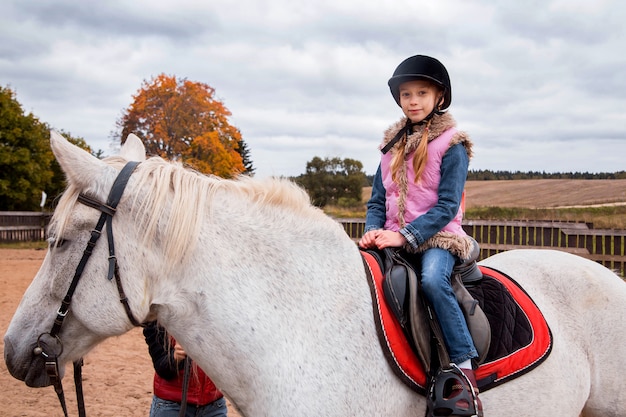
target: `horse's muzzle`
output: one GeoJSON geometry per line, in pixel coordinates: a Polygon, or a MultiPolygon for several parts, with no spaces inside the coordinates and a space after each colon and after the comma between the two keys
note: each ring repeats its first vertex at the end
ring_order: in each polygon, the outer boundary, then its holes
{"type": "Polygon", "coordinates": [[[32,348],[25,351],[16,350],[13,343],[9,337],[5,335],[4,342],[4,357],[5,363],[10,374],[15,378],[19,380],[24,381],[27,386],[36,388],[50,386],[52,382],[46,373],[44,360],[41,355],[36,355],[32,352],[36,345],[34,343],[32,348]]]}

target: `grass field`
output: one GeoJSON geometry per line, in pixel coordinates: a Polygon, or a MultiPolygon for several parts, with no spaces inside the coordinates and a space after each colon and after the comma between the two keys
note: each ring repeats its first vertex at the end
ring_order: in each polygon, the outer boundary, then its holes
{"type": "MultiPolygon", "coordinates": [[[[579,221],[593,223],[595,229],[626,229],[626,180],[547,180],[474,181],[468,181],[466,188],[466,219],[503,220],[548,220],[579,221]]],[[[365,206],[350,210],[328,207],[326,213],[337,217],[351,217],[360,218],[365,216],[365,206]]],[[[368,201],[372,187],[364,187],[363,192],[363,201],[368,201]]]]}

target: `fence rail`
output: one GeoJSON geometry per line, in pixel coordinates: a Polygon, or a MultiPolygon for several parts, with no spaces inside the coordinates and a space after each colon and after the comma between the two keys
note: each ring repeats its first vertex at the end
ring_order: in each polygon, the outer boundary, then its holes
{"type": "MultiPolygon", "coordinates": [[[[596,261],[626,277],[626,230],[615,230],[593,229],[593,225],[585,223],[567,222],[540,222],[512,221],[466,220],[463,224],[464,230],[479,242],[481,249],[480,259],[485,258],[506,250],[525,248],[557,249],[575,254],[596,261]]],[[[40,241],[46,239],[46,228],[53,213],[43,212],[0,212],[0,242],[31,241],[40,241]]],[[[347,234],[353,239],[359,239],[363,234],[365,223],[363,219],[337,219],[343,226],[347,234]]]]}
{"type": "MultiPolygon", "coordinates": [[[[593,225],[585,223],[565,222],[542,222],[475,220],[467,220],[462,224],[465,231],[477,240],[481,248],[480,260],[506,250],[525,248],[555,249],[575,254],[590,259],[618,272],[622,276],[626,276],[626,230],[615,230],[593,229],[593,225]]],[[[364,219],[338,219],[349,236],[356,240],[362,236],[364,229],[364,219]]]]}
{"type": "Polygon", "coordinates": [[[0,242],[33,241],[39,241],[47,239],[46,228],[51,217],[51,213],[45,212],[4,211],[6,212],[0,212],[0,242]]]}

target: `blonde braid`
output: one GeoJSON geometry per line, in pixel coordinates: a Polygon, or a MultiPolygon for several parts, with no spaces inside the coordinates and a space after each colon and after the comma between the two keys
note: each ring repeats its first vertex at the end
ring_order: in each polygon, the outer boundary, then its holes
{"type": "Polygon", "coordinates": [[[405,158],[406,132],[398,145],[394,150],[394,154],[390,166],[391,174],[393,182],[397,182],[397,176],[401,169],[404,163],[405,158]]]}
{"type": "Polygon", "coordinates": [[[432,119],[430,119],[425,127],[423,132],[422,137],[418,145],[413,158],[413,168],[415,173],[415,177],[414,179],[415,183],[418,183],[425,168],[428,154],[428,148],[427,150],[428,141],[429,127],[431,123],[432,119]]]}

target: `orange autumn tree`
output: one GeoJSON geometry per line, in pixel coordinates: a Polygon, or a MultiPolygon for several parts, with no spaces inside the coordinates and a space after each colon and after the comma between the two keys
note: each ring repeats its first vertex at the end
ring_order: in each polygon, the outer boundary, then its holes
{"type": "Polygon", "coordinates": [[[134,133],[142,139],[149,157],[156,155],[165,159],[182,161],[200,172],[228,178],[244,172],[244,162],[238,150],[239,144],[242,140],[240,131],[229,123],[228,118],[232,114],[222,103],[214,98],[215,89],[204,83],[194,82],[162,74],[148,81],[144,81],[133,102],[116,123],[121,133],[114,137],[122,142],[130,133],[134,133]]]}

